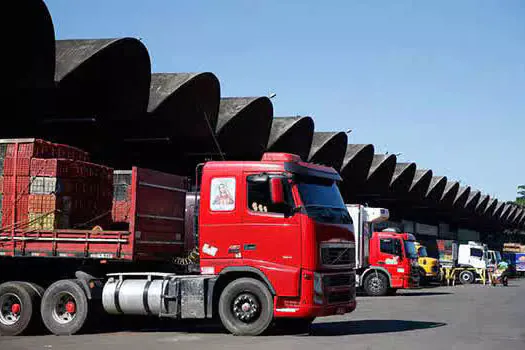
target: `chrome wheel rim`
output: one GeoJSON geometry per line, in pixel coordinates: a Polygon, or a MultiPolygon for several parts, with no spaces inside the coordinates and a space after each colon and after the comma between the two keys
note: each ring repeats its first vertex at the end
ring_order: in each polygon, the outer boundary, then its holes
{"type": "Polygon", "coordinates": [[[62,324],[66,324],[74,320],[76,316],[76,301],[72,294],[65,292],[61,292],[55,296],[54,301],[54,306],[52,314],[54,320],[58,323],[62,324]]]}
{"type": "Polygon", "coordinates": [[[20,298],[16,295],[12,293],[6,293],[0,297],[0,322],[5,325],[13,325],[19,321],[21,316],[21,311],[22,311],[21,307],[22,303],[20,298]]]}
{"type": "Polygon", "coordinates": [[[261,307],[258,299],[253,295],[249,293],[243,293],[236,297],[232,304],[232,308],[233,314],[239,321],[246,323],[251,323],[258,319],[260,313],[261,307]]]}

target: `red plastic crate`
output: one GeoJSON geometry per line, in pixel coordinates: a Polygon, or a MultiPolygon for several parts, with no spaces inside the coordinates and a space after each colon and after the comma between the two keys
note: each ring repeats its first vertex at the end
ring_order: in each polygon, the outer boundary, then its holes
{"type": "Polygon", "coordinates": [[[29,194],[30,184],[30,176],[4,176],[2,183],[2,193],[4,193],[4,196],[8,194],[13,194],[15,177],[16,179],[16,195],[23,194],[29,194]]]}
{"type": "Polygon", "coordinates": [[[8,143],[6,151],[6,158],[15,156],[16,142],[18,143],[18,147],[17,158],[31,158],[33,157],[46,158],[56,157],[56,153],[55,146],[50,142],[45,141],[38,139],[22,139],[20,140],[14,139],[8,143]]]}
{"type": "Polygon", "coordinates": [[[10,157],[8,158],[6,157],[4,161],[4,171],[3,175],[21,175],[26,176],[30,175],[30,158],[16,158],[16,170],[15,167],[15,158],[10,157]]]}
{"type": "Polygon", "coordinates": [[[86,152],[80,149],[70,146],[62,144],[56,144],[57,153],[56,156],[58,158],[62,158],[81,161],[88,162],[89,160],[89,154],[86,152]]]}
{"type": "Polygon", "coordinates": [[[39,139],[13,139],[8,141],[7,139],[6,158],[15,156],[15,144],[18,143],[18,147],[17,158],[64,158],[82,161],[89,161],[89,153],[74,147],[67,145],[53,143],[39,139]]]}
{"type": "Polygon", "coordinates": [[[71,204],[72,202],[71,197],[67,196],[47,195],[37,194],[33,194],[29,196],[29,202],[28,211],[34,213],[49,213],[58,211],[62,213],[69,213],[71,210],[71,204]]]}
{"type": "Polygon", "coordinates": [[[31,176],[58,177],[63,178],[67,178],[79,176],[78,171],[78,167],[75,161],[68,159],[62,159],[54,158],[50,159],[33,158],[31,161],[30,172],[31,176]]]}
{"type": "Polygon", "coordinates": [[[19,195],[15,201],[15,205],[13,205],[13,199],[9,197],[4,196],[2,206],[2,227],[10,226],[12,225],[13,211],[16,205],[16,224],[26,226],[27,224],[28,217],[29,199],[29,195],[19,195]]]}

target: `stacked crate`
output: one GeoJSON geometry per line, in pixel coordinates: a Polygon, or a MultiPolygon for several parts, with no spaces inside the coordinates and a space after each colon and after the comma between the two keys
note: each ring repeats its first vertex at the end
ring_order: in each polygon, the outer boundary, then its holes
{"type": "Polygon", "coordinates": [[[88,227],[109,223],[113,185],[112,176],[112,169],[100,165],[89,163],[89,153],[70,146],[52,143],[36,139],[12,139],[10,140],[0,140],[0,190],[1,226],[3,230],[12,229],[13,222],[18,230],[49,230],[57,228],[88,227]]]}
{"type": "Polygon", "coordinates": [[[37,230],[49,230],[57,228],[90,228],[97,225],[106,226],[109,222],[112,194],[112,169],[96,164],[66,159],[45,159],[33,158],[31,164],[31,183],[29,201],[29,213],[30,229],[37,230]]]}
{"type": "Polygon", "coordinates": [[[129,223],[129,215],[131,207],[131,180],[132,172],[125,170],[115,170],[113,174],[113,195],[112,218],[113,223],[129,223]]]}

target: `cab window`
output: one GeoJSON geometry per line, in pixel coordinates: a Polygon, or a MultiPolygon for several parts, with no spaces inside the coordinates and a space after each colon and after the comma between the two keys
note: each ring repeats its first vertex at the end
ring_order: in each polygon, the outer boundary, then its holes
{"type": "Polygon", "coordinates": [[[281,204],[274,204],[271,199],[270,184],[270,177],[263,181],[262,181],[259,175],[252,175],[247,177],[247,202],[248,210],[254,212],[288,214],[293,206],[293,198],[291,190],[291,187],[288,182],[284,181],[283,187],[285,203],[281,204]]]}
{"type": "Polygon", "coordinates": [[[384,239],[380,239],[380,250],[382,253],[400,256],[402,255],[402,250],[400,241],[398,239],[394,239],[382,238],[384,239]]]}
{"type": "Polygon", "coordinates": [[[394,243],[393,239],[380,239],[380,251],[383,253],[390,254],[394,255],[394,243]]]}

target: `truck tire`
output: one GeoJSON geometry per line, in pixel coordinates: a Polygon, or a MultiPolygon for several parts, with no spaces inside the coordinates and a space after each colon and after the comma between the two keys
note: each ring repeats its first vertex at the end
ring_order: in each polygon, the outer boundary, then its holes
{"type": "Polygon", "coordinates": [[[273,297],[265,284],[258,280],[251,278],[240,278],[229,283],[222,292],[219,301],[218,310],[221,321],[226,329],[235,335],[248,335],[252,336],[261,334],[267,330],[271,324],[273,319],[273,297]]]}
{"type": "Polygon", "coordinates": [[[367,295],[372,296],[385,296],[388,291],[389,285],[387,276],[381,272],[372,272],[367,275],[364,281],[363,287],[367,295]]]}
{"type": "Polygon", "coordinates": [[[470,284],[471,284],[475,281],[475,277],[473,272],[468,270],[463,270],[459,275],[459,279],[461,283],[465,285],[470,284]]]}
{"type": "MultiPolygon", "coordinates": [[[[13,336],[22,334],[32,330],[36,330],[40,322],[40,313],[39,311],[40,297],[36,290],[31,288],[31,284],[24,282],[7,282],[0,285],[0,335],[9,336],[13,336]]],[[[42,287],[34,285],[37,290],[42,287]]]]}
{"type": "Polygon", "coordinates": [[[48,287],[43,296],[41,306],[41,311],[43,323],[50,332],[56,335],[71,335],[79,332],[86,323],[88,312],[88,299],[83,289],[76,280],[60,280],[48,287]]]}

